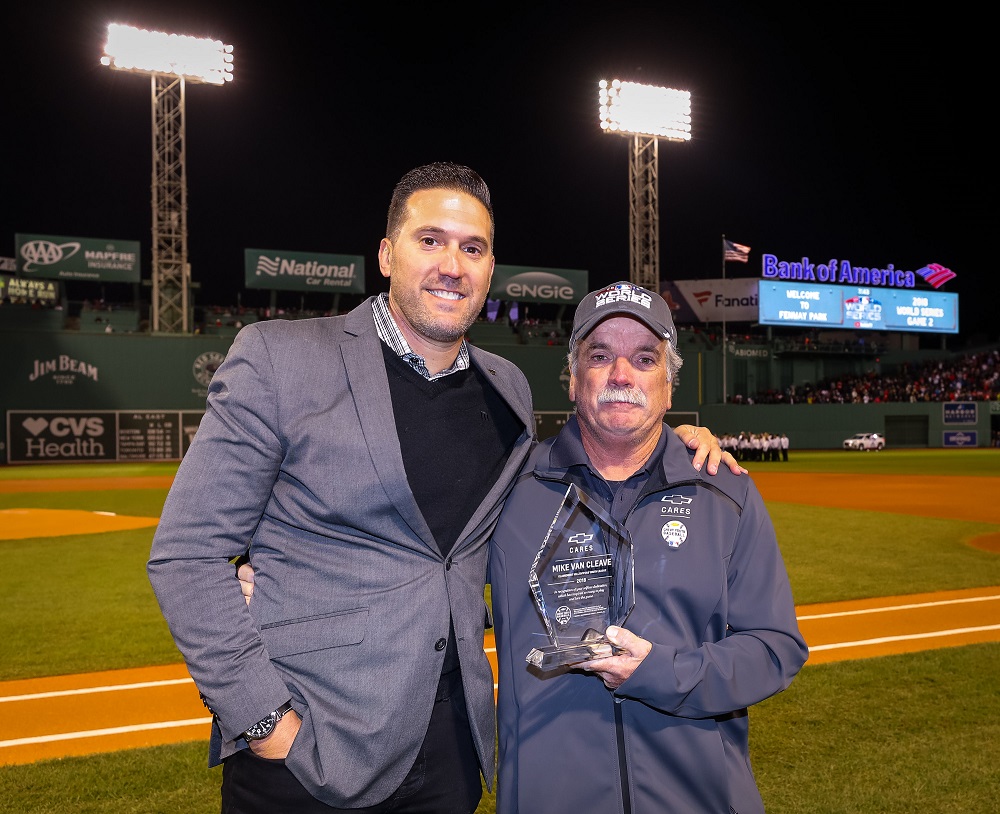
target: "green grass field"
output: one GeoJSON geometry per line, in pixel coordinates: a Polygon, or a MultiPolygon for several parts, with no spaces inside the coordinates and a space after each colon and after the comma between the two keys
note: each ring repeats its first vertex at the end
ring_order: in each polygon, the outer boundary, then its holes
{"type": "MultiPolygon", "coordinates": [[[[1000,681],[1000,644],[982,644],[904,655],[806,666],[788,691],[752,708],[752,759],[769,814],[912,812],[993,814],[1000,798],[1000,681]]],[[[179,662],[144,573],[153,528],[103,534],[2,541],[0,639],[3,643],[0,680],[179,662]]],[[[971,537],[1000,530],[1000,525],[772,502],[769,507],[786,560],[797,604],[1000,584],[1000,556],[967,546],[971,537]]],[[[199,742],[0,768],[0,811],[195,814],[219,811],[220,771],[206,769],[206,744],[199,742]]],[[[879,454],[795,451],[789,463],[754,463],[750,471],[800,472],[806,489],[810,472],[996,477],[1000,501],[1000,449],[888,451],[879,454]]],[[[166,495],[163,489],[101,490],[0,493],[0,509],[35,508],[87,509],[156,518],[166,495]]],[[[137,477],[173,473],[173,464],[0,467],[0,481],[57,478],[137,477]]],[[[492,797],[485,795],[479,814],[493,813],[492,797]]]]}

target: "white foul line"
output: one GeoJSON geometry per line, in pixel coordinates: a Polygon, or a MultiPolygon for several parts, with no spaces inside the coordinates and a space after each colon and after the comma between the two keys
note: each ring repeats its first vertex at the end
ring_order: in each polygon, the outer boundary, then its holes
{"type": "Polygon", "coordinates": [[[973,597],[956,599],[925,602],[847,611],[842,611],[819,614],[796,616],[799,621],[831,618],[847,616],[915,609],[965,603],[996,600],[1000,599],[1000,595],[990,595],[992,596],[973,597]]]}
{"type": "Polygon", "coordinates": [[[136,689],[142,689],[183,684],[192,684],[194,679],[188,678],[103,686],[20,695],[0,697],[0,703],[14,701],[24,701],[78,695],[136,689]]]}
{"type": "Polygon", "coordinates": [[[882,637],[851,642],[834,643],[825,645],[810,646],[809,651],[814,652],[844,648],[855,647],[901,641],[941,637],[996,630],[1000,630],[1000,624],[986,626],[946,630],[924,633],[882,637]]]}
{"type": "Polygon", "coordinates": [[[130,733],[152,730],[177,728],[188,726],[199,726],[211,724],[212,718],[204,718],[180,720],[118,727],[104,729],[39,736],[0,741],[0,748],[44,743],[130,733]]]}

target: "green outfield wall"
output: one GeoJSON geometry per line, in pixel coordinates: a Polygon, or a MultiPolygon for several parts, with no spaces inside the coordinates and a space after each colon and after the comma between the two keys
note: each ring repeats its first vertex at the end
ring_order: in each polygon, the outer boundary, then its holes
{"type": "MultiPolygon", "coordinates": [[[[181,457],[202,413],[212,374],[227,352],[233,337],[206,335],[153,335],[146,333],[99,333],[31,328],[21,324],[0,332],[0,415],[5,419],[0,460],[6,463],[65,462],[69,460],[155,460],[181,457]]],[[[884,433],[891,447],[990,446],[991,423],[1000,422],[1000,404],[893,403],[858,405],[723,405],[721,397],[722,349],[709,347],[701,337],[682,335],[681,350],[684,360],[669,420],[702,423],[717,433],[760,432],[788,434],[795,449],[839,448],[845,437],[863,431],[884,433]]],[[[544,437],[557,430],[572,408],[568,395],[565,344],[525,343],[509,330],[493,332],[472,329],[471,341],[512,361],[524,370],[532,386],[540,433],[544,437]]],[[[864,361],[836,359],[837,365],[817,359],[784,362],[761,352],[744,357],[728,375],[762,381],[757,387],[779,386],[791,367],[809,364],[809,379],[818,380],[825,369],[864,361]]]]}

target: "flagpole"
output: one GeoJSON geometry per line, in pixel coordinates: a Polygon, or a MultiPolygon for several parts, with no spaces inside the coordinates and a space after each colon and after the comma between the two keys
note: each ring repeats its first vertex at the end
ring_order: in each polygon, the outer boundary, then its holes
{"type": "MultiPolygon", "coordinates": [[[[726,324],[726,296],[725,287],[723,284],[722,299],[723,304],[722,337],[723,375],[723,404],[728,404],[727,381],[727,359],[726,324]]],[[[722,256],[722,278],[724,282],[726,278],[726,255],[725,236],[723,233],[721,242],[722,256]]]]}

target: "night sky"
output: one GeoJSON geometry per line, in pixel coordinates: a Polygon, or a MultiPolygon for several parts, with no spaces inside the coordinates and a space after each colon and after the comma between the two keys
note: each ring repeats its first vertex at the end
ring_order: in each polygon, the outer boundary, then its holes
{"type": "MultiPolygon", "coordinates": [[[[597,121],[597,82],[617,78],[692,91],[693,141],[659,144],[661,276],[665,281],[721,277],[721,235],[752,248],[750,264],[726,264],[727,276],[760,276],[760,255],[913,270],[938,262],[959,275],[940,290],[959,293],[961,340],[998,340],[990,276],[997,162],[989,149],[993,31],[955,5],[919,12],[904,4],[819,4],[761,11],[737,2],[626,4],[396,4],[174,2],[67,3],[39,0],[1,11],[6,68],[0,81],[3,190],[0,200],[0,255],[13,257],[15,232],[141,241],[144,278],[150,270],[151,103],[149,79],[100,66],[107,22],[216,38],[235,45],[235,81],[225,86],[186,85],[189,259],[201,303],[233,304],[243,287],[243,248],[365,255],[368,292],[386,290],[375,260],[392,186],[406,170],[428,161],[451,160],[473,165],[491,186],[497,216],[497,263],[588,270],[591,288],[628,277],[628,138],[601,133],[597,121]]],[[[254,305],[265,292],[243,291],[243,302],[254,305]]]]}

